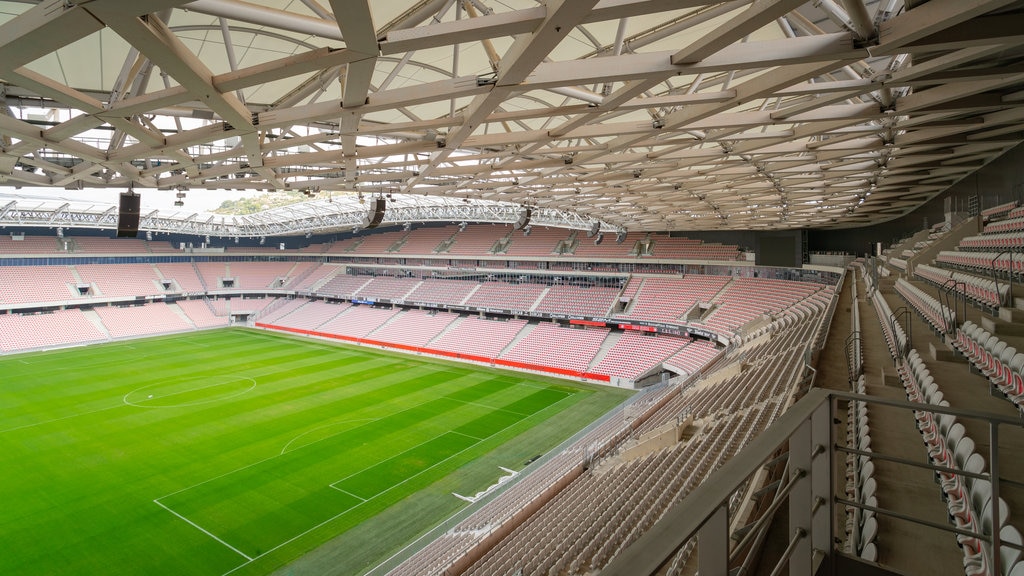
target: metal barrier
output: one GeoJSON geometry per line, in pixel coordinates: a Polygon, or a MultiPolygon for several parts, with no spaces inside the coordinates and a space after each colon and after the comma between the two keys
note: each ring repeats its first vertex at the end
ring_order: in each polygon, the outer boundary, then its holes
{"type": "MultiPolygon", "coordinates": [[[[835,467],[836,458],[845,459],[845,454],[869,454],[872,458],[964,477],[983,478],[992,482],[992,500],[998,502],[1001,485],[1024,488],[1020,480],[1000,478],[999,426],[1021,426],[1021,421],[988,413],[813,388],[758,437],[670,510],[651,529],[621,553],[601,572],[602,576],[637,576],[659,574],[678,552],[696,538],[698,555],[695,568],[703,576],[744,576],[750,567],[750,544],[762,537],[784,505],[788,508],[788,545],[776,559],[761,557],[761,563],[775,561],[772,576],[787,572],[792,576],[816,574],[826,561],[834,568],[841,554],[835,549],[835,507],[853,507],[951,533],[951,538],[958,534],[983,541],[989,572],[999,574],[1000,547],[1022,548],[1018,545],[1000,541],[1001,518],[995,505],[991,534],[982,534],[837,496],[837,486],[845,486],[845,467],[835,467]],[[906,410],[909,418],[921,411],[988,423],[988,473],[975,474],[930,463],[923,450],[921,462],[875,452],[864,452],[836,442],[834,425],[846,411],[846,403],[856,401],[906,410]],[[729,501],[758,472],[779,459],[779,451],[788,449],[788,464],[770,505],[760,516],[744,526],[730,526],[729,501]]],[[[936,505],[941,505],[940,490],[936,488],[936,505]]]]}

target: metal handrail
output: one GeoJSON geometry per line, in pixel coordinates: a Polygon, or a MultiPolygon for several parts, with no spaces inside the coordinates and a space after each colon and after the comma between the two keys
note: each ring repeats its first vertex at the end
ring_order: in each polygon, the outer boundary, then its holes
{"type": "MultiPolygon", "coordinates": [[[[962,476],[983,478],[991,480],[993,501],[998,501],[1001,484],[1023,485],[1016,481],[999,478],[998,429],[1002,425],[1023,426],[1024,420],[981,411],[882,398],[847,392],[811,389],[767,429],[668,511],[652,528],[610,562],[601,576],[627,576],[655,574],[684,543],[696,536],[699,543],[698,560],[711,566],[727,566],[730,559],[728,525],[721,517],[733,493],[774,455],[781,444],[789,443],[791,471],[808,470],[808,478],[799,479],[814,484],[818,492],[825,479],[815,476],[824,470],[830,506],[820,506],[820,494],[790,486],[790,535],[807,526],[793,525],[793,511],[803,508],[812,513],[813,527],[806,538],[793,538],[789,545],[794,547],[792,559],[786,556],[776,568],[786,561],[790,562],[790,574],[799,574],[814,561],[824,562],[832,553],[832,505],[851,506],[952,533],[981,539],[991,544],[990,568],[998,573],[1001,519],[995,506],[992,535],[984,535],[968,530],[837,497],[834,493],[836,482],[833,458],[840,452],[860,454],[859,450],[837,446],[832,439],[833,415],[839,411],[838,403],[855,401],[898,408],[913,412],[924,411],[987,422],[989,430],[989,473],[980,474],[870,452],[871,457],[962,476]],[[811,431],[823,434],[826,438],[798,436],[811,431]],[[793,503],[794,498],[809,498],[809,502],[793,503]],[[801,458],[809,467],[794,462],[801,458]],[[723,555],[718,560],[704,556],[723,555]],[[800,456],[801,446],[806,453],[800,456]]],[[[781,506],[774,502],[771,510],[778,510],[781,506]]],[[[769,521],[759,519],[760,526],[769,521]]]]}

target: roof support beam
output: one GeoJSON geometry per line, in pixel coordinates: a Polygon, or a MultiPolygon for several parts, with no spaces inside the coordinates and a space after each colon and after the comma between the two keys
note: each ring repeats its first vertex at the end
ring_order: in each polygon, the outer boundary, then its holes
{"type": "Polygon", "coordinates": [[[340,41],[344,40],[338,25],[331,21],[267,7],[239,0],[195,0],[181,7],[202,14],[279,29],[340,41]]]}
{"type": "MultiPolygon", "coordinates": [[[[169,74],[192,94],[198,97],[227,123],[243,132],[254,130],[252,115],[242,102],[232,93],[220,93],[213,84],[213,74],[158,18],[151,16],[145,19],[134,17],[113,17],[108,22],[115,31],[165,72],[169,74]]],[[[262,154],[258,148],[246,147],[245,154],[250,166],[257,167],[262,166],[262,154]]]]}
{"type": "Polygon", "coordinates": [[[670,60],[673,65],[698,63],[765,25],[804,4],[806,0],[762,0],[753,3],[739,15],[730,19],[725,26],[714,30],[675,53],[670,60]]]}
{"type": "Polygon", "coordinates": [[[880,26],[879,45],[870,49],[872,55],[891,55],[906,51],[906,47],[916,41],[929,36],[955,27],[971,19],[1015,3],[1017,0],[934,0],[916,7],[885,22],[880,26]]]}

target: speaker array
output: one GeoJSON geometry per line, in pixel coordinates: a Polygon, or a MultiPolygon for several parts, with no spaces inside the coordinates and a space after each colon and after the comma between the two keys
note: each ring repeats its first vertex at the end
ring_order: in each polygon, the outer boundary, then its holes
{"type": "Polygon", "coordinates": [[[141,197],[133,192],[125,192],[120,194],[120,198],[117,227],[117,238],[137,237],[140,221],[140,201],[141,197]]]}

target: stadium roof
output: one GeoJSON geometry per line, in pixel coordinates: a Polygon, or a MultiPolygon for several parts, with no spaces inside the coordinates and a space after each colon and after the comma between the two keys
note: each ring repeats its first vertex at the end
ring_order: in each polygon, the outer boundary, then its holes
{"type": "MultiPolygon", "coordinates": [[[[0,88],[8,105],[0,108],[0,183],[7,186],[50,186],[87,201],[90,188],[267,189],[301,190],[322,196],[337,191],[496,201],[544,209],[630,231],[857,227],[903,215],[1021,142],[1024,113],[1024,2],[1001,0],[773,0],[713,2],[706,0],[385,0],[132,0],[0,1],[0,88]]],[[[330,209],[322,199],[296,211],[330,209]]]]}

